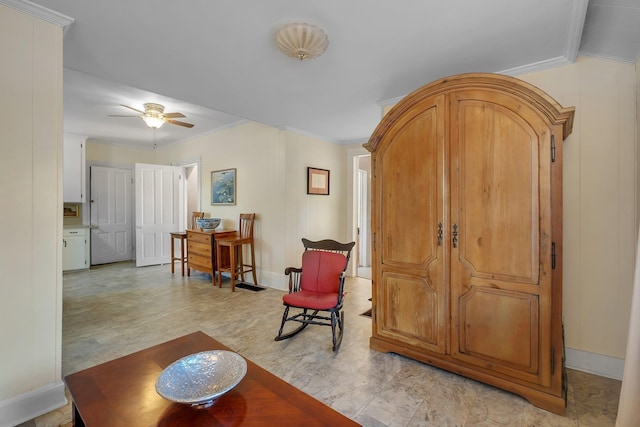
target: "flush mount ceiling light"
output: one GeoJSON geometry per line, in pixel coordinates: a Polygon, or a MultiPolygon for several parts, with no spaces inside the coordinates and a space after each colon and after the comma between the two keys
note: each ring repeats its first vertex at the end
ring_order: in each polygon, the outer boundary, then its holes
{"type": "Polygon", "coordinates": [[[276,34],[276,45],[286,55],[302,60],[315,58],[321,55],[326,51],[328,44],[328,38],[324,31],[314,25],[303,23],[295,23],[285,25],[278,30],[276,34]]]}

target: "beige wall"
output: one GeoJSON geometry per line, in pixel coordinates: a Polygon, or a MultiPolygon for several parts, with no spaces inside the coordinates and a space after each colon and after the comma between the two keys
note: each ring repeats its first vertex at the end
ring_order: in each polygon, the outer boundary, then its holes
{"type": "Polygon", "coordinates": [[[564,106],[576,106],[576,111],[573,132],[564,143],[564,320],[567,347],[601,355],[624,358],[628,330],[637,231],[636,210],[638,186],[636,176],[636,73],[634,64],[580,56],[575,64],[535,73],[518,76],[544,90],[564,106]]]}
{"type": "MultiPolygon", "coordinates": [[[[616,422],[616,426],[636,426],[640,425],[640,413],[638,410],[638,403],[640,400],[640,271],[638,268],[639,257],[636,253],[636,263],[633,298],[632,305],[630,330],[628,339],[624,373],[616,422]]],[[[636,81],[640,81],[640,60],[636,64],[636,81]]],[[[636,111],[636,131],[640,122],[640,112],[636,111]]],[[[636,91],[636,100],[640,103],[640,90],[637,86],[636,91]]]]}
{"type": "Polygon", "coordinates": [[[345,172],[345,154],[341,147],[316,139],[253,122],[249,123],[157,150],[156,163],[179,165],[199,160],[200,164],[201,188],[201,208],[208,216],[223,218],[222,227],[228,229],[236,229],[239,213],[255,212],[257,216],[255,227],[256,257],[260,283],[272,287],[284,289],[285,283],[283,272],[286,266],[299,264],[302,247],[300,237],[345,239],[345,188],[343,184],[345,172]],[[211,206],[211,171],[237,168],[237,201],[235,206],[211,206]],[[331,170],[331,196],[306,195],[306,169],[307,165],[331,170]]]}
{"type": "MultiPolygon", "coordinates": [[[[108,163],[116,167],[124,165],[132,166],[135,163],[155,163],[156,155],[156,151],[149,149],[141,149],[95,141],[88,139],[86,145],[86,160],[88,164],[95,163],[103,164],[108,163]]],[[[90,172],[87,168],[87,174],[90,172]]],[[[88,175],[87,180],[88,183],[88,175]]]]}
{"type": "Polygon", "coordinates": [[[3,119],[0,131],[0,145],[3,155],[3,166],[0,170],[0,221],[2,225],[0,256],[0,311],[2,318],[0,329],[0,425],[19,423],[24,416],[45,412],[64,404],[64,388],[61,377],[62,265],[61,261],[62,219],[62,28],[0,4],[0,94],[0,115],[3,119]]]}
{"type": "Polygon", "coordinates": [[[285,243],[287,250],[286,266],[299,266],[302,249],[301,237],[305,237],[315,241],[327,238],[345,242],[352,241],[347,234],[347,223],[349,219],[346,206],[348,188],[347,184],[346,151],[344,147],[291,132],[285,132],[286,144],[285,180],[284,185],[286,197],[282,210],[286,239],[285,243]],[[307,195],[307,166],[330,170],[330,195],[307,195]]]}

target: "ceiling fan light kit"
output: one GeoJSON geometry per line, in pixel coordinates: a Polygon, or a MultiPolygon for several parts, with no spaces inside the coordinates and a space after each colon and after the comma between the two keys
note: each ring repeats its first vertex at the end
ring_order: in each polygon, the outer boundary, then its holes
{"type": "Polygon", "coordinates": [[[327,36],[322,29],[310,24],[304,23],[293,23],[282,26],[276,33],[276,44],[280,51],[286,55],[300,60],[301,61],[315,58],[323,54],[326,50],[329,44],[327,36]]]}
{"type": "Polygon", "coordinates": [[[159,104],[151,103],[144,104],[145,114],[141,117],[144,121],[150,128],[155,129],[160,128],[164,124],[165,120],[163,115],[164,111],[164,106],[159,104]]]}

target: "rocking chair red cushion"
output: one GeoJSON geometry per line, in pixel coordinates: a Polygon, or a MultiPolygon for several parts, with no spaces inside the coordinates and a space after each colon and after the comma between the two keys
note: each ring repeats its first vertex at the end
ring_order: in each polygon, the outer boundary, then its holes
{"type": "Polygon", "coordinates": [[[303,308],[322,310],[327,310],[335,307],[338,303],[338,297],[340,289],[340,277],[345,267],[347,261],[345,256],[339,253],[316,251],[307,251],[303,253],[302,262],[302,269],[304,273],[301,277],[300,284],[301,291],[288,294],[283,297],[283,301],[286,305],[303,308]]]}

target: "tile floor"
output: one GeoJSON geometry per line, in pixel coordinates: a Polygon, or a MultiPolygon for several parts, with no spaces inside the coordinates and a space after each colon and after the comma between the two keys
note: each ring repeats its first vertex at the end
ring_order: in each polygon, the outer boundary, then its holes
{"type": "MultiPolygon", "coordinates": [[[[394,354],[379,353],[369,349],[368,342],[371,332],[371,319],[360,314],[370,308],[370,280],[349,277],[346,284],[345,331],[342,347],[338,353],[331,352],[330,328],[311,326],[293,339],[273,342],[282,314],[281,291],[270,289],[258,292],[241,289],[232,294],[226,281],[221,289],[212,287],[210,276],[197,272],[188,277],[170,273],[169,265],[137,268],[131,263],[120,263],[64,274],[62,368],[63,376],[200,329],[270,371],[365,426],[614,426],[621,382],[568,369],[568,403],[566,416],[559,416],[537,408],[518,396],[394,354]]],[[[67,406],[25,423],[22,427],[71,425],[71,409],[67,406]]]]}

